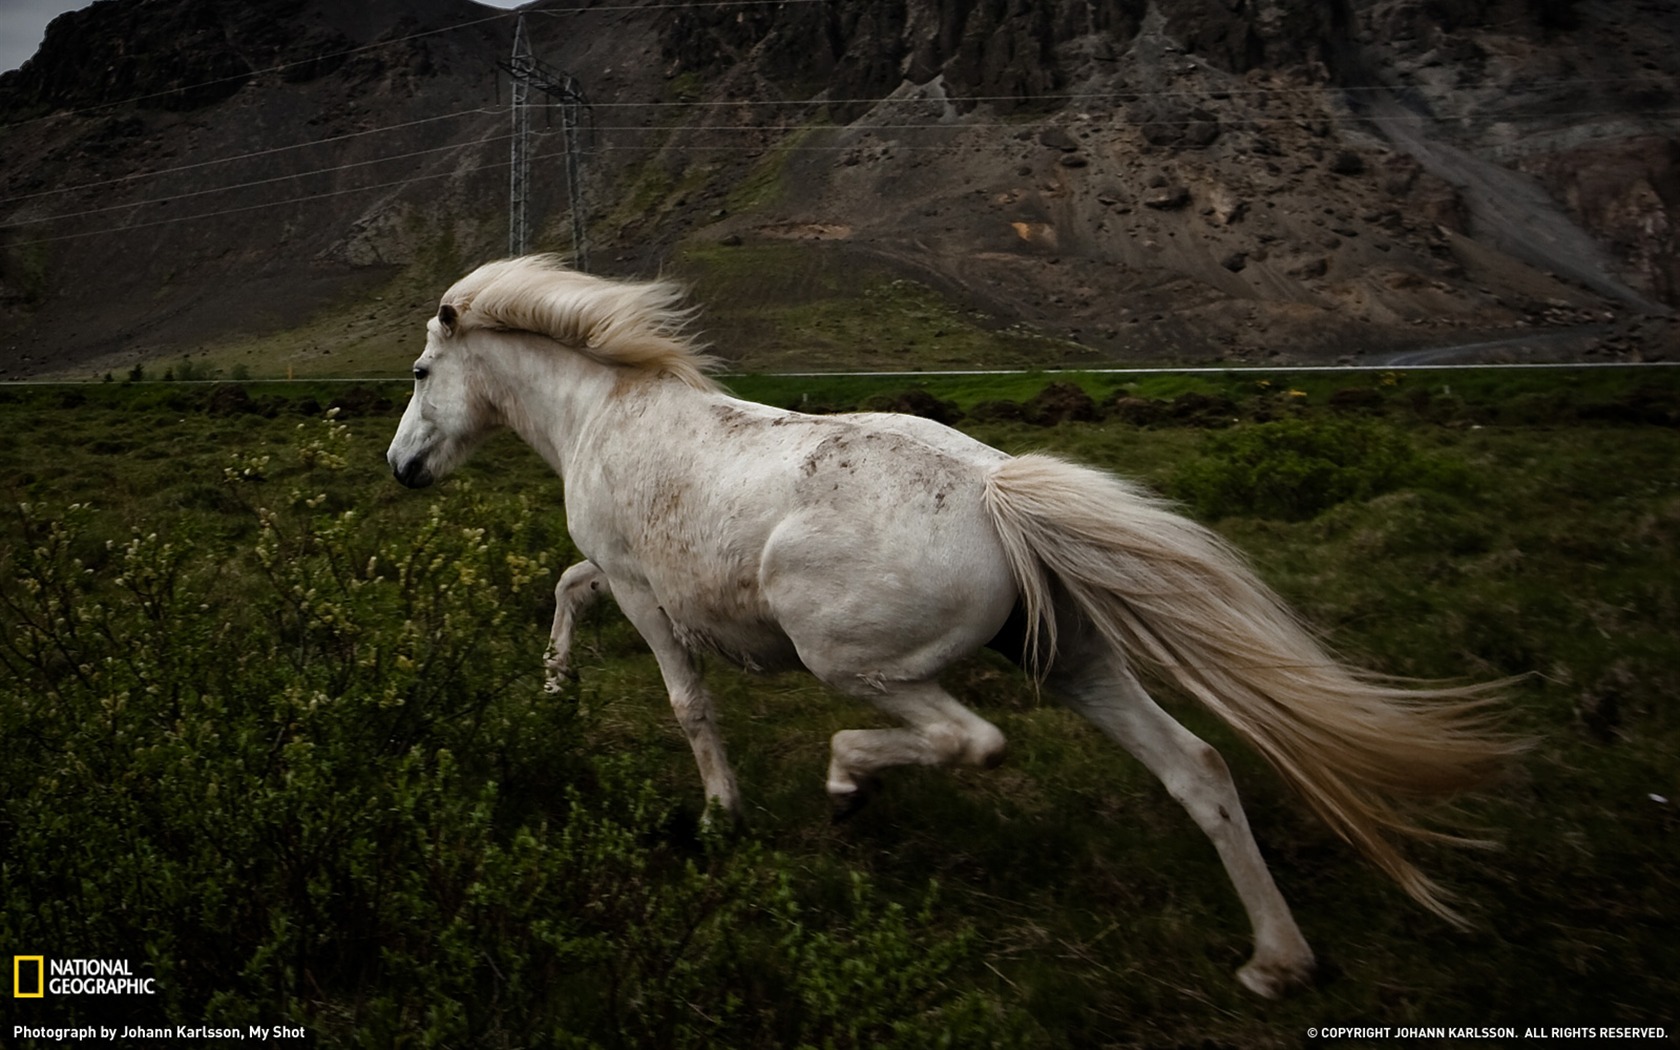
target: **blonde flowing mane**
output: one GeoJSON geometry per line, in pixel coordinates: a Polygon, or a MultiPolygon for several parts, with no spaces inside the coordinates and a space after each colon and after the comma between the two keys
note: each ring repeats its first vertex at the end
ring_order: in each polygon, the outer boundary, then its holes
{"type": "Polygon", "coordinates": [[[721,363],[703,352],[702,345],[686,332],[696,310],[680,305],[687,290],[668,281],[638,282],[608,279],[568,269],[557,255],[541,253],[484,264],[447,289],[439,306],[452,308],[461,329],[515,330],[540,334],[599,361],[649,372],[669,374],[698,389],[717,387],[708,374],[721,363]]]}

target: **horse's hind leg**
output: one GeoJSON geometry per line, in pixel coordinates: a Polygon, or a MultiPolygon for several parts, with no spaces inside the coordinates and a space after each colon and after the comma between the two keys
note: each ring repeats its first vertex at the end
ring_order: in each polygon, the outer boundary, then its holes
{"type": "Polygon", "coordinates": [[[1002,760],[1006,742],[1001,731],[969,710],[934,682],[885,682],[862,679],[850,682],[830,682],[842,691],[868,702],[906,723],[906,729],[844,730],[833,734],[827,786],[838,819],[849,815],[865,801],[879,771],[904,764],[941,765],[963,762],[989,767],[1002,760]]]}
{"type": "Polygon", "coordinates": [[[1049,684],[1061,700],[1095,724],[1149,768],[1212,840],[1245,908],[1253,928],[1255,948],[1252,959],[1237,972],[1238,981],[1256,994],[1273,999],[1292,986],[1309,982],[1315,960],[1258,850],[1225,762],[1216,751],[1177,722],[1154,702],[1118,656],[1100,651],[1084,662],[1060,655],[1049,684]]]}
{"type": "Polygon", "coordinates": [[[570,673],[569,656],[577,617],[602,597],[610,595],[611,590],[605,576],[592,562],[586,560],[570,566],[560,577],[555,590],[555,613],[549,642],[544,658],[546,673],[545,690],[552,693],[562,690],[563,681],[570,673]]]}

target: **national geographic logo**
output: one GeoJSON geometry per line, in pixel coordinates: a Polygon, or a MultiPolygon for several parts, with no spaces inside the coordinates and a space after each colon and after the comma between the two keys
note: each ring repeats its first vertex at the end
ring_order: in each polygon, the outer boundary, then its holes
{"type": "Polygon", "coordinates": [[[20,999],[73,996],[156,995],[153,977],[135,977],[131,963],[125,959],[51,958],[41,955],[13,955],[13,997],[20,999]]]}
{"type": "Polygon", "coordinates": [[[44,956],[21,956],[14,956],[13,975],[13,994],[15,998],[43,998],[45,994],[45,967],[44,956]]]}

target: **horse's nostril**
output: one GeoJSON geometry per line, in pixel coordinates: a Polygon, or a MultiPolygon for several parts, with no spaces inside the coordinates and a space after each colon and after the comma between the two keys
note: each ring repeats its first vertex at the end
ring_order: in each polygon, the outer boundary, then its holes
{"type": "Polygon", "coordinates": [[[399,465],[393,465],[393,474],[400,483],[409,488],[420,488],[428,486],[433,480],[431,474],[419,459],[412,459],[399,465]]]}

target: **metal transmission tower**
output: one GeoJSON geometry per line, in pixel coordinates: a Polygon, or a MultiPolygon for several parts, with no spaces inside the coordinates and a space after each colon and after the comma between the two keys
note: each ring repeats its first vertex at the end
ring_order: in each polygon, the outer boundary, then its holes
{"type": "Polygon", "coordinates": [[[587,242],[585,237],[581,180],[580,121],[588,102],[577,79],[536,59],[531,51],[523,14],[518,17],[511,61],[500,65],[512,76],[511,108],[512,122],[509,231],[509,255],[522,255],[527,251],[530,231],[528,210],[530,166],[529,147],[529,93],[533,85],[559,106],[566,159],[568,201],[571,214],[574,265],[581,270],[588,270],[587,242]]]}

